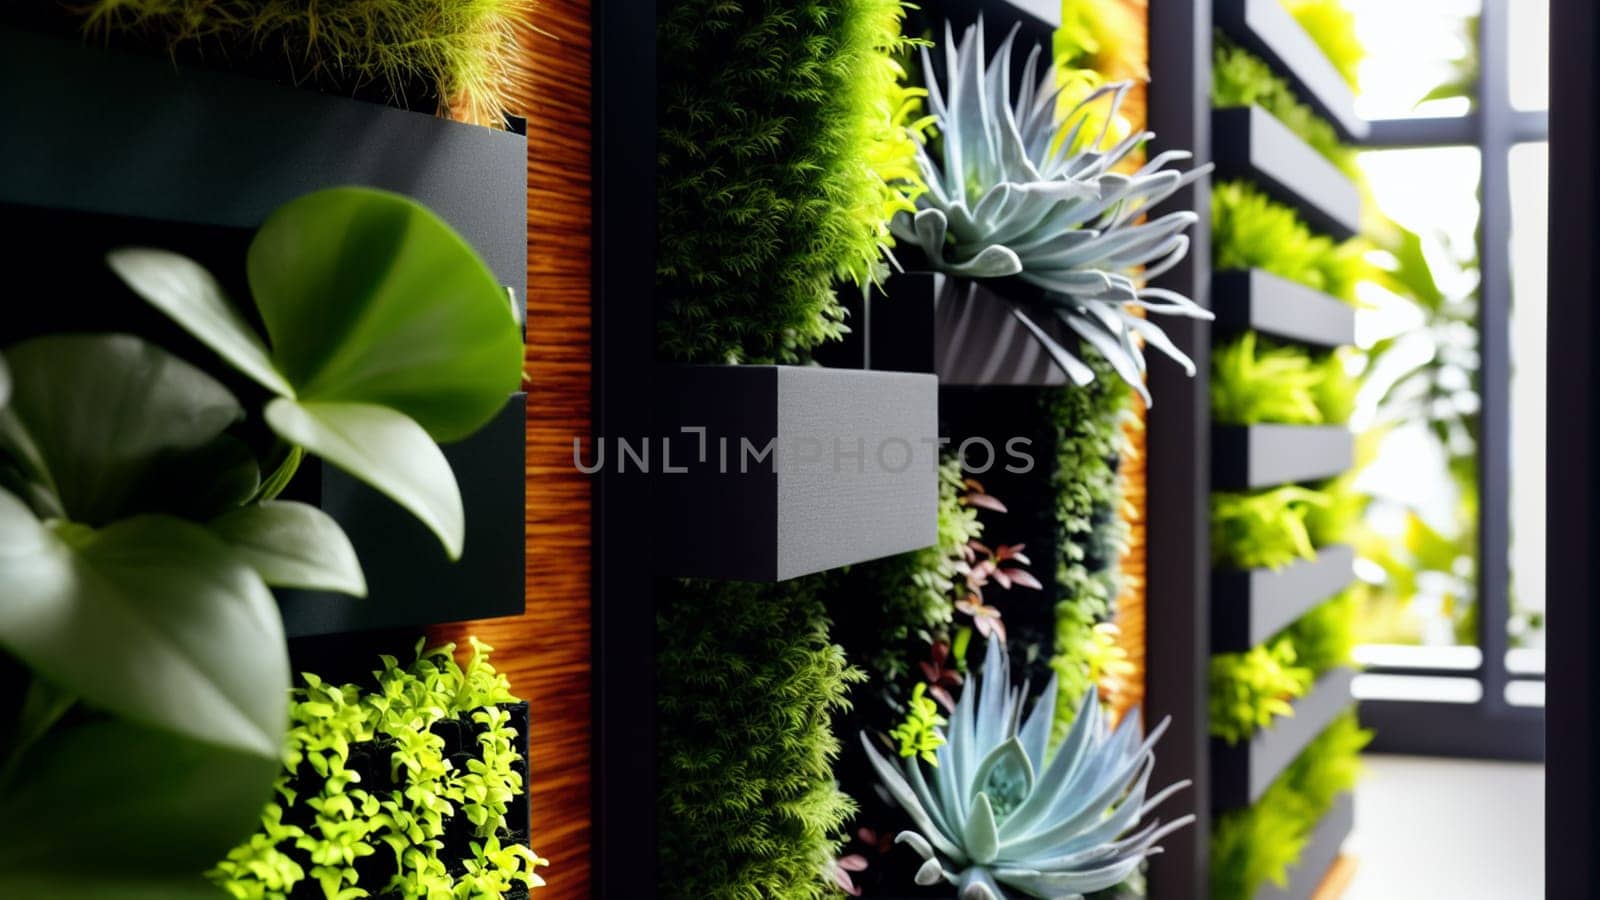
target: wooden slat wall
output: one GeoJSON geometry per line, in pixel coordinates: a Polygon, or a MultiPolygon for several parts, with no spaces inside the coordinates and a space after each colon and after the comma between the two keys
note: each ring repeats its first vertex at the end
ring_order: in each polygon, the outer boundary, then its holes
{"type": "Polygon", "coordinates": [[[515,693],[531,702],[530,779],[532,848],[551,861],[540,897],[552,900],[587,898],[590,891],[590,492],[588,480],[572,466],[572,439],[590,430],[590,172],[590,0],[543,0],[519,25],[515,111],[528,117],[528,276],[526,533],[527,611],[521,618],[465,623],[433,629],[434,639],[460,641],[471,633],[495,647],[494,665],[509,676],[515,693]]]}

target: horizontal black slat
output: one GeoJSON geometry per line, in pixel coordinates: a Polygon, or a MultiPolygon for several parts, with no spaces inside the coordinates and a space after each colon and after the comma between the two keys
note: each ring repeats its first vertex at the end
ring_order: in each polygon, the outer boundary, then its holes
{"type": "Polygon", "coordinates": [[[1221,177],[1245,177],[1259,184],[1271,195],[1298,210],[1310,226],[1340,240],[1356,235],[1361,227],[1361,195],[1357,186],[1350,178],[1265,110],[1255,107],[1232,107],[1213,111],[1213,157],[1221,177]]]}
{"type": "Polygon", "coordinates": [[[1215,0],[1216,23],[1237,41],[1264,59],[1285,75],[1298,95],[1331,123],[1344,139],[1357,142],[1368,134],[1368,123],[1355,113],[1353,92],[1323,51],[1278,0],[1215,0]]]}
{"type": "Polygon", "coordinates": [[[1213,486],[1226,490],[1252,489],[1328,478],[1350,470],[1354,460],[1354,437],[1345,425],[1297,425],[1262,424],[1247,426],[1218,425],[1213,428],[1213,486]]]}
{"type": "Polygon", "coordinates": [[[1247,741],[1231,746],[1217,737],[1212,740],[1212,807],[1220,812],[1254,804],[1289,764],[1351,704],[1352,670],[1340,668],[1322,675],[1307,694],[1294,701],[1294,715],[1275,719],[1271,726],[1260,730],[1247,741]]]}
{"type": "Polygon", "coordinates": [[[1217,331],[1231,333],[1254,330],[1275,338],[1322,347],[1336,347],[1355,343],[1355,309],[1339,299],[1266,271],[1253,269],[1217,272],[1213,277],[1212,296],[1217,331]]]}
{"type": "Polygon", "coordinates": [[[1051,32],[1061,25],[1062,7],[1060,0],[923,0],[918,6],[932,16],[949,20],[953,26],[963,27],[975,21],[980,14],[984,17],[986,34],[990,48],[998,45],[1006,33],[1016,24],[1020,23],[1024,30],[1023,39],[1033,38],[1045,41],[1045,50],[1049,50],[1048,40],[1051,32]]]}
{"type": "Polygon", "coordinates": [[[1227,571],[1215,573],[1213,584],[1213,651],[1218,652],[1241,652],[1262,643],[1349,585],[1353,579],[1354,549],[1343,544],[1320,548],[1315,559],[1297,561],[1280,570],[1227,571]]]}
{"type": "MultiPolygon", "coordinates": [[[[611,472],[625,462],[624,477],[649,477],[659,522],[655,554],[656,574],[756,581],[777,581],[929,546],[937,540],[937,484],[938,384],[933,375],[789,366],[666,366],[655,379],[655,435],[626,437],[635,454],[624,461],[614,435],[607,435],[605,464],[611,472]],[[642,476],[637,459],[644,436],[650,441],[643,454],[651,472],[642,476]],[[770,442],[775,455],[757,459],[770,442]],[[700,433],[682,431],[705,428],[703,457],[700,433]]],[[[598,462],[591,449],[586,466],[598,462]]]]}
{"type": "Polygon", "coordinates": [[[1536,762],[1544,759],[1545,709],[1537,707],[1517,707],[1499,704],[1491,708],[1489,704],[1370,699],[1361,702],[1360,715],[1362,726],[1373,730],[1375,736],[1367,752],[1536,762]]]}
{"type": "Polygon", "coordinates": [[[523,297],[526,285],[526,140],[523,136],[219,72],[175,68],[168,60],[110,51],[59,38],[0,28],[0,81],[27,89],[8,90],[0,123],[0,203],[241,228],[256,228],[273,209],[300,195],[335,185],[362,185],[403,193],[434,209],[477,249],[500,281],[523,297]]]}
{"type": "Polygon", "coordinates": [[[1344,843],[1355,827],[1355,806],[1353,793],[1346,792],[1336,797],[1333,805],[1316,826],[1298,861],[1290,868],[1287,883],[1281,886],[1269,882],[1258,889],[1254,895],[1255,900],[1311,900],[1341,854],[1344,843]]]}

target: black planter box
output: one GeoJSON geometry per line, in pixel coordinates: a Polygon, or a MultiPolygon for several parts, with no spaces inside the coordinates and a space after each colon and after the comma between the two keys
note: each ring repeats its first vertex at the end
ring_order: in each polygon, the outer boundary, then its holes
{"type": "Polygon", "coordinates": [[[309,461],[294,480],[296,498],[315,503],[343,526],[361,562],[369,589],[365,599],[327,592],[281,589],[276,592],[287,636],[296,637],[519,615],[524,611],[525,579],[524,499],[525,395],[518,393],[491,423],[464,441],[442,447],[455,474],[465,504],[466,534],[462,557],[451,563],[436,536],[404,509],[374,489],[331,466],[309,461]]]}
{"type": "MultiPolygon", "coordinates": [[[[1066,373],[1055,364],[1045,347],[1012,312],[1013,305],[1021,305],[1045,332],[1071,351],[1079,345],[1079,338],[1052,316],[1031,310],[1029,300],[1002,295],[983,281],[955,277],[936,272],[910,272],[889,277],[881,290],[872,290],[863,302],[857,297],[850,304],[852,333],[840,353],[832,358],[840,364],[876,370],[934,373],[942,386],[1061,386],[1069,383],[1066,373]]],[[[1027,294],[1026,286],[1008,279],[1003,286],[1027,294]]]]}
{"type": "MultiPolygon", "coordinates": [[[[526,284],[525,137],[223,73],[176,69],[165,60],[102,50],[58,38],[0,27],[0,76],[28,89],[10,91],[0,122],[0,220],[18,232],[18,252],[54,263],[37,269],[78,272],[76,305],[42,304],[14,316],[8,339],[59,331],[124,331],[144,336],[206,368],[213,355],[160,314],[130,296],[102,262],[106,248],[131,244],[166,247],[190,255],[211,270],[235,299],[247,296],[242,273],[250,233],[277,206],[315,189],[352,184],[394,190],[430,206],[462,233],[521,302],[526,284]]],[[[361,558],[370,591],[366,600],[304,591],[279,591],[287,634],[298,636],[516,614],[523,609],[524,398],[519,393],[484,431],[445,450],[461,488],[468,519],[464,556],[451,565],[436,539],[393,502],[331,467],[309,460],[291,486],[289,496],[318,504],[342,524],[361,558]]],[[[215,373],[251,406],[255,386],[230,371],[215,373]]],[[[35,294],[50,275],[23,272],[19,295],[35,294]]]]}
{"type": "MultiPolygon", "coordinates": [[[[648,477],[656,519],[654,554],[656,575],[775,582],[928,546],[937,540],[937,380],[925,374],[785,366],[663,366],[655,380],[655,426],[650,436],[627,436],[629,451],[612,435],[604,436],[605,468],[624,477],[648,477]]],[[[584,463],[597,466],[601,461],[592,447],[584,463]]]]}
{"type": "Polygon", "coordinates": [[[1320,548],[1315,560],[1300,560],[1280,570],[1221,571],[1213,575],[1212,648],[1214,652],[1241,652],[1262,643],[1350,584],[1353,578],[1354,550],[1348,546],[1335,545],[1320,548]]]}
{"type": "Polygon", "coordinates": [[[1248,177],[1277,199],[1296,208],[1309,225],[1340,240],[1354,236],[1361,228],[1361,194],[1353,181],[1268,112],[1255,106],[1218,109],[1213,112],[1213,154],[1220,177],[1248,177]]]}
{"type": "Polygon", "coordinates": [[[1351,704],[1351,684],[1354,673],[1348,669],[1335,669],[1321,676],[1308,693],[1294,702],[1294,715],[1275,719],[1270,727],[1260,730],[1248,741],[1230,745],[1218,738],[1212,738],[1212,802],[1214,810],[1220,812],[1244,807],[1255,803],[1289,764],[1351,704]]]}
{"type": "Polygon", "coordinates": [[[0,27],[0,78],[9,86],[0,119],[0,203],[252,229],[279,205],[313,190],[340,185],[361,185],[403,193],[429,206],[467,238],[502,283],[524,296],[526,276],[526,139],[522,136],[219,72],[176,69],[169,61],[100,49],[70,40],[0,27]]]}
{"type": "Polygon", "coordinates": [[[1286,76],[1298,95],[1334,126],[1344,140],[1355,142],[1366,137],[1369,124],[1355,113],[1353,92],[1317,44],[1278,0],[1215,0],[1215,17],[1217,24],[1240,44],[1260,56],[1286,76]]]}
{"type": "Polygon", "coordinates": [[[1254,893],[1255,900],[1311,900],[1342,851],[1343,844],[1353,830],[1355,822],[1354,796],[1347,792],[1336,798],[1333,806],[1316,827],[1299,860],[1290,870],[1287,885],[1280,887],[1269,882],[1254,893]]]}
{"type": "Polygon", "coordinates": [[[1060,27],[1062,12],[1060,0],[924,0],[919,6],[931,14],[949,20],[959,39],[959,30],[975,22],[981,13],[985,21],[986,43],[990,49],[997,47],[1015,23],[1021,23],[1026,32],[1023,37],[1038,36],[1046,39],[1045,50],[1049,51],[1048,39],[1051,32],[1060,27]]]}
{"type": "Polygon", "coordinates": [[[1333,347],[1355,344],[1355,309],[1339,299],[1263,270],[1254,269],[1218,272],[1212,278],[1212,301],[1216,319],[1215,326],[1222,334],[1253,330],[1277,338],[1322,347],[1333,347]]]}
{"type": "Polygon", "coordinates": [[[1296,425],[1262,424],[1247,426],[1216,425],[1213,429],[1213,480],[1217,488],[1227,490],[1253,489],[1333,477],[1351,469],[1354,461],[1354,437],[1346,425],[1296,425]]]}

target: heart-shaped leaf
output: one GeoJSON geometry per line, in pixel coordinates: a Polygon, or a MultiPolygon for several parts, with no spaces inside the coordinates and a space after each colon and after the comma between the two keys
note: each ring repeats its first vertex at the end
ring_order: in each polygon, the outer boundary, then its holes
{"type": "Polygon", "coordinates": [[[459,559],[464,539],[464,512],[459,490],[443,453],[418,423],[391,408],[371,404],[303,402],[280,398],[269,403],[265,415],[270,426],[285,439],[302,446],[365,481],[413,513],[439,537],[451,559],[459,559]]]}
{"type": "Polygon", "coordinates": [[[241,460],[236,450],[216,448],[224,430],[244,416],[242,408],[226,388],[200,370],[156,346],[129,335],[63,335],[31,339],[7,349],[6,357],[15,378],[10,405],[0,417],[0,443],[56,503],[50,513],[83,524],[102,525],[134,512],[150,511],[148,486],[177,470],[193,483],[214,483],[228,470],[230,483],[254,480],[253,460],[241,460]]]}
{"type": "Polygon", "coordinates": [[[0,897],[63,900],[186,900],[223,896],[200,875],[256,828],[281,761],[187,740],[177,735],[105,717],[57,728],[20,759],[17,778],[0,790],[0,897]],[[86,852],[82,840],[66,839],[74,834],[94,842],[93,852],[86,852]]]}
{"type": "Polygon", "coordinates": [[[481,259],[457,233],[428,209],[399,195],[359,188],[339,188],[308,194],[276,210],[262,226],[248,250],[247,272],[253,297],[267,328],[276,364],[303,400],[388,405],[415,420],[437,441],[460,440],[487,423],[519,387],[523,352],[520,335],[502,289],[481,259]]]}
{"type": "Polygon", "coordinates": [[[209,529],[228,543],[245,562],[252,566],[268,585],[334,591],[357,596],[366,596],[366,584],[358,558],[345,533],[333,518],[315,506],[291,501],[270,501],[233,510],[212,521],[209,529]]]}
{"type": "Polygon", "coordinates": [[[6,601],[0,604],[0,645],[41,675],[90,704],[129,719],[269,759],[277,759],[286,725],[289,674],[281,623],[273,598],[260,577],[220,540],[201,526],[168,516],[138,516],[94,532],[82,526],[47,527],[16,497],[0,490],[0,584],[6,585],[6,601]]]}

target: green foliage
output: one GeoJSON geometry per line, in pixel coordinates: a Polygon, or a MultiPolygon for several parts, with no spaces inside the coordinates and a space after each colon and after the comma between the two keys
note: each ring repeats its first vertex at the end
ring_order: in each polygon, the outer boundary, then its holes
{"type": "Polygon", "coordinates": [[[909,700],[905,719],[888,734],[899,742],[899,752],[902,757],[917,756],[930,765],[937,766],[936,750],[945,743],[944,733],[938,730],[948,722],[938,711],[938,704],[927,696],[927,684],[920,682],[915,685],[909,700]]]}
{"type": "Polygon", "coordinates": [[[957,569],[969,541],[979,539],[984,531],[977,508],[960,502],[965,488],[959,457],[950,454],[941,460],[939,473],[938,542],[933,546],[853,567],[851,577],[860,577],[866,585],[863,595],[873,597],[877,638],[871,648],[863,653],[864,663],[876,683],[886,686],[898,685],[909,671],[908,649],[916,638],[927,644],[954,619],[953,592],[960,577],[957,569]]]}
{"type": "Polygon", "coordinates": [[[1219,32],[1214,39],[1212,102],[1214,107],[1258,106],[1275,117],[1319,153],[1350,177],[1358,177],[1355,151],[1341,144],[1333,127],[1296,96],[1286,80],[1274,72],[1270,65],[1236,44],[1219,32]]]}
{"type": "Polygon", "coordinates": [[[431,90],[440,103],[442,113],[484,125],[499,125],[511,101],[510,59],[518,51],[513,26],[533,7],[531,0],[281,0],[92,0],[80,8],[89,31],[145,37],[164,44],[171,50],[223,57],[243,51],[276,52],[284,68],[298,78],[329,82],[338,87],[374,83],[386,89],[390,98],[404,105],[407,89],[420,85],[431,90]]]}
{"type": "Polygon", "coordinates": [[[1237,180],[1215,184],[1212,193],[1213,253],[1216,270],[1259,268],[1355,304],[1357,283],[1368,277],[1370,267],[1364,259],[1365,248],[1358,237],[1339,244],[1324,235],[1315,234],[1291,208],[1272,199],[1247,182],[1237,180]]]}
{"type": "Polygon", "coordinates": [[[1276,717],[1293,715],[1292,701],[1305,695],[1314,678],[1313,670],[1299,664],[1293,640],[1281,637],[1239,653],[1216,654],[1210,661],[1209,713],[1211,734],[1233,745],[1249,739],[1257,730],[1268,727],[1276,717]]]}
{"type": "Polygon", "coordinates": [[[284,768],[275,785],[278,798],[261,813],[260,829],[213,868],[208,877],[229,895],[240,900],[281,900],[293,896],[351,897],[389,896],[427,900],[463,900],[503,896],[514,887],[531,888],[544,884],[534,869],[548,863],[519,843],[501,844],[514,834],[505,816],[523,787],[517,739],[506,705],[515,702],[506,679],[489,665],[489,647],[472,638],[470,659],[464,669],[454,660],[452,643],[424,651],[419,640],[415,662],[403,669],[394,657],[384,656],[373,686],[333,685],[310,673],[302,674],[306,686],[293,691],[284,768]],[[465,844],[468,856],[451,860],[446,849],[465,844]]]}
{"type": "Polygon", "coordinates": [[[1193,815],[1140,828],[1140,818],[1186,784],[1172,785],[1146,800],[1154,744],[1167,725],[1164,721],[1146,741],[1141,741],[1139,716],[1127,716],[1113,734],[1094,697],[1085,697],[1064,745],[1051,757],[1048,752],[1056,705],[1054,677],[1024,717],[1027,687],[1012,687],[1009,660],[1001,641],[990,640],[981,673],[964,687],[948,731],[948,742],[937,751],[937,765],[925,774],[916,759],[903,759],[898,770],[863,732],[861,741],[883,786],[915,826],[900,833],[895,841],[907,844],[925,860],[914,878],[919,885],[949,884],[960,897],[1002,900],[1014,895],[1042,898],[1070,897],[1115,886],[1134,874],[1146,856],[1159,851],[1155,842],[1193,820],[1193,815]]]}
{"type": "Polygon", "coordinates": [[[175,254],[143,249],[114,250],[108,262],[131,287],[218,353],[220,360],[273,392],[263,415],[276,440],[269,448],[252,445],[244,408],[220,380],[154,345],[130,335],[45,335],[5,348],[0,385],[0,582],[8,586],[8,602],[0,605],[0,648],[31,675],[11,689],[51,698],[0,729],[21,736],[0,755],[0,783],[29,773],[30,791],[0,784],[2,823],[37,823],[29,840],[13,842],[0,826],[0,842],[16,849],[0,862],[0,891],[66,898],[95,895],[95,879],[132,879],[175,895],[199,881],[198,856],[214,859],[241,835],[267,798],[285,727],[289,674],[282,625],[268,585],[365,593],[360,565],[337,523],[315,507],[276,499],[307,449],[392,495],[436,531],[452,556],[460,552],[463,513],[453,475],[434,441],[465,437],[496,413],[520,379],[520,340],[502,293],[474,252],[436,216],[405,198],[363,189],[334,189],[305,196],[272,214],[250,245],[245,268],[271,349],[200,266],[175,254]],[[66,847],[77,826],[27,805],[49,795],[53,806],[89,817],[102,812],[108,851],[66,868],[53,859],[49,838],[66,847]],[[185,760],[102,786],[40,760],[46,752],[104,772],[126,772],[130,760],[185,760]],[[206,773],[228,785],[214,790],[189,773],[206,773]],[[150,833],[168,834],[169,843],[151,848],[150,833]]]}
{"type": "MultiPolygon", "coordinates": [[[[1133,172],[1112,172],[1150,135],[1141,132],[1107,148],[1100,141],[1130,85],[1122,83],[1096,89],[1059,118],[1055,106],[1062,85],[1054,66],[1040,63],[1042,46],[1032,47],[1014,98],[1008,73],[1015,32],[1002,42],[994,55],[1003,68],[991,70],[982,18],[956,41],[947,24],[944,84],[929,80],[929,105],[939,133],[938,146],[918,153],[917,161],[929,190],[917,198],[915,212],[900,212],[891,223],[895,235],[916,247],[930,267],[961,277],[984,279],[1012,277],[1042,291],[1035,303],[1010,309],[1048,351],[1054,363],[1080,387],[1095,377],[1095,371],[1033,321],[1033,315],[1049,316],[1069,328],[1149,403],[1143,377],[1146,364],[1140,345],[1147,343],[1194,373],[1193,363],[1171,343],[1147,314],[1160,313],[1210,320],[1212,314],[1177,293],[1143,284],[1183,260],[1190,244],[1183,232],[1199,219],[1194,211],[1151,212],[1164,198],[1209,171],[1209,165],[1184,173],[1163,168],[1188,153],[1161,153],[1133,172]],[[1094,105],[1104,98],[1111,110],[1100,116],[1094,105]],[[1097,136],[1079,144],[1084,132],[1097,136]]],[[[924,49],[923,72],[930,77],[940,71],[924,49]]]]}
{"type": "Polygon", "coordinates": [[[1315,548],[1306,521],[1310,508],[1328,505],[1329,499],[1324,493],[1298,485],[1287,485],[1253,492],[1215,492],[1212,496],[1211,526],[1213,561],[1219,565],[1241,569],[1266,568],[1279,569],[1298,559],[1315,559],[1315,548]]]}
{"type": "Polygon", "coordinates": [[[657,807],[663,896],[674,898],[818,898],[830,895],[824,876],[840,843],[840,830],[856,805],[837,788],[832,768],[840,748],[829,715],[847,707],[847,686],[866,677],[847,664],[843,650],[831,643],[821,596],[829,577],[814,576],[771,585],[735,582],[674,582],[658,611],[657,683],[659,792],[657,807]]]}
{"type": "Polygon", "coordinates": [[[1348,590],[1319,605],[1277,635],[1243,653],[1216,654],[1210,661],[1209,704],[1211,734],[1233,744],[1249,739],[1256,730],[1270,726],[1274,718],[1293,714],[1291,702],[1307,693],[1316,677],[1334,668],[1351,663],[1359,612],[1355,591],[1348,590]]]}
{"type": "Polygon", "coordinates": [[[1285,6],[1317,44],[1346,82],[1353,89],[1358,89],[1358,66],[1367,54],[1357,35],[1355,14],[1344,6],[1343,0],[1284,0],[1285,6]]]}
{"type": "Polygon", "coordinates": [[[673,0],[662,5],[658,17],[657,286],[663,304],[658,331],[662,353],[676,360],[712,363],[799,362],[813,347],[844,334],[843,312],[833,293],[838,281],[864,286],[884,274],[883,249],[892,243],[887,222],[921,190],[913,160],[919,91],[900,85],[904,73],[898,59],[912,43],[900,35],[901,0],[673,0]]]}
{"type": "Polygon", "coordinates": [[[1316,355],[1299,345],[1281,345],[1248,331],[1218,346],[1213,351],[1211,397],[1214,420],[1224,424],[1249,425],[1266,423],[1289,424],[1341,424],[1347,421],[1353,410],[1358,381],[1348,373],[1341,352],[1316,355]]]}
{"type": "Polygon", "coordinates": [[[1311,505],[1306,510],[1305,523],[1312,545],[1319,547],[1335,544],[1350,544],[1355,542],[1369,498],[1355,489],[1357,473],[1352,471],[1319,484],[1317,490],[1327,501],[1319,505],[1311,505]]]}
{"type": "Polygon", "coordinates": [[[1339,795],[1354,788],[1360,773],[1359,751],[1371,740],[1371,733],[1361,729],[1352,710],[1332,722],[1273,783],[1254,806],[1222,815],[1214,827],[1211,852],[1211,896],[1217,900],[1248,900],[1267,881],[1285,885],[1289,868],[1298,860],[1313,831],[1339,795]]]}
{"type": "MultiPolygon", "coordinates": [[[[1055,500],[1056,544],[1058,548],[1056,630],[1051,666],[1058,680],[1055,739],[1063,737],[1083,697],[1092,691],[1097,675],[1094,662],[1100,651],[1094,627],[1109,616],[1119,587],[1116,562],[1125,547],[1128,532],[1122,516],[1117,464],[1125,448],[1121,430],[1130,413],[1131,392],[1116,379],[1098,378],[1088,387],[1045,391],[1040,399],[1053,431],[1051,490],[1055,500]]],[[[1091,365],[1108,369],[1107,362],[1088,356],[1091,365]]]]}

